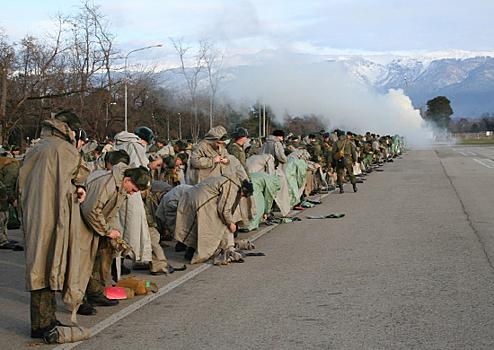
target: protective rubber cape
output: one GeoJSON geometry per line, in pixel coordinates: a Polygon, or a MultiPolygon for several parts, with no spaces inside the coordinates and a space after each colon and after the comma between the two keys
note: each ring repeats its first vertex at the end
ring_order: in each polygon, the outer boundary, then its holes
{"type": "Polygon", "coordinates": [[[262,219],[263,214],[269,214],[275,197],[281,186],[277,176],[258,172],[256,173],[251,173],[251,178],[254,188],[254,192],[253,196],[255,201],[256,213],[254,217],[247,228],[249,230],[257,230],[262,219]]]}

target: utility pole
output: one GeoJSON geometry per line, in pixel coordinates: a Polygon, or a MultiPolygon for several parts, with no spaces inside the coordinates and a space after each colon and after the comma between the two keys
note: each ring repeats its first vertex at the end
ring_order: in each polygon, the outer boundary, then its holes
{"type": "Polygon", "coordinates": [[[162,47],[163,45],[161,44],[157,44],[159,45],[154,45],[140,48],[129,51],[125,57],[124,70],[124,96],[125,104],[124,113],[125,127],[125,131],[128,131],[128,115],[127,102],[128,90],[127,86],[128,82],[127,69],[127,61],[130,54],[135,52],[144,50],[157,47],[162,47]]]}

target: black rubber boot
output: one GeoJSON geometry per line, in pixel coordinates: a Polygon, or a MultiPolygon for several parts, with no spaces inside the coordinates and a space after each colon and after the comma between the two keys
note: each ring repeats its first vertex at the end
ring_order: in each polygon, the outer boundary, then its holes
{"type": "Polygon", "coordinates": [[[340,193],[339,191],[340,194],[344,193],[343,185],[339,185],[340,193]]]}
{"type": "Polygon", "coordinates": [[[109,299],[100,291],[98,291],[98,292],[92,295],[88,295],[87,300],[92,306],[114,306],[119,304],[118,300],[109,299]]]}
{"type": "Polygon", "coordinates": [[[83,302],[80,306],[77,312],[77,314],[84,315],[95,315],[97,312],[97,310],[90,304],[89,303],[85,297],[83,300],[83,302]]]}
{"type": "Polygon", "coordinates": [[[195,249],[191,247],[187,247],[186,252],[185,250],[184,258],[187,260],[192,260],[193,257],[195,252],[195,249]]]}
{"type": "Polygon", "coordinates": [[[355,184],[354,182],[353,187],[354,192],[357,192],[358,191],[356,183],[355,184]]]}

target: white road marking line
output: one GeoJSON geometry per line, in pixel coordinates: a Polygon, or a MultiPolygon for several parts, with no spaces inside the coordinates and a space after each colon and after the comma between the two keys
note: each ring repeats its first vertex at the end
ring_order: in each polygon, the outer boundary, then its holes
{"type": "MultiPolygon", "coordinates": [[[[127,316],[161,296],[169,292],[207,269],[213,266],[211,263],[204,263],[203,265],[187,273],[180,278],[162,287],[157,293],[144,297],[92,327],[90,330],[92,337],[127,316]]],[[[273,226],[269,226],[253,236],[248,240],[254,241],[261,237],[279,225],[280,224],[274,224],[273,226]]],[[[63,344],[53,349],[57,350],[66,350],[71,349],[82,343],[82,341],[79,342],[63,344]]],[[[298,211],[293,211],[289,214],[298,213],[298,211]]],[[[325,194],[320,197],[323,198],[329,194],[325,194]]]]}
{"type": "Polygon", "coordinates": [[[493,161],[489,159],[483,159],[481,160],[477,159],[473,159],[473,160],[482,165],[490,169],[493,169],[494,167],[494,161],[493,161]]]}
{"type": "Polygon", "coordinates": [[[17,267],[24,268],[25,268],[25,264],[20,264],[7,261],[1,260],[0,259],[0,264],[3,264],[17,267]]]}
{"type": "Polygon", "coordinates": [[[465,152],[462,151],[458,152],[464,156],[475,156],[478,154],[469,151],[465,151],[465,152]]]}

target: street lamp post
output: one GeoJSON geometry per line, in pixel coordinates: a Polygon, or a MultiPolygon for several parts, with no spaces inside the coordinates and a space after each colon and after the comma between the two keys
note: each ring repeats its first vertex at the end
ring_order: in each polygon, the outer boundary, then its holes
{"type": "Polygon", "coordinates": [[[170,140],[170,118],[168,114],[167,121],[167,140],[170,140]]]}
{"type": "Polygon", "coordinates": [[[124,92],[125,106],[124,110],[125,120],[125,131],[128,131],[128,119],[127,98],[127,62],[129,55],[135,52],[157,47],[162,47],[163,45],[161,44],[157,44],[159,45],[154,45],[140,48],[129,51],[125,57],[124,72],[125,76],[124,77],[124,92]]]}

